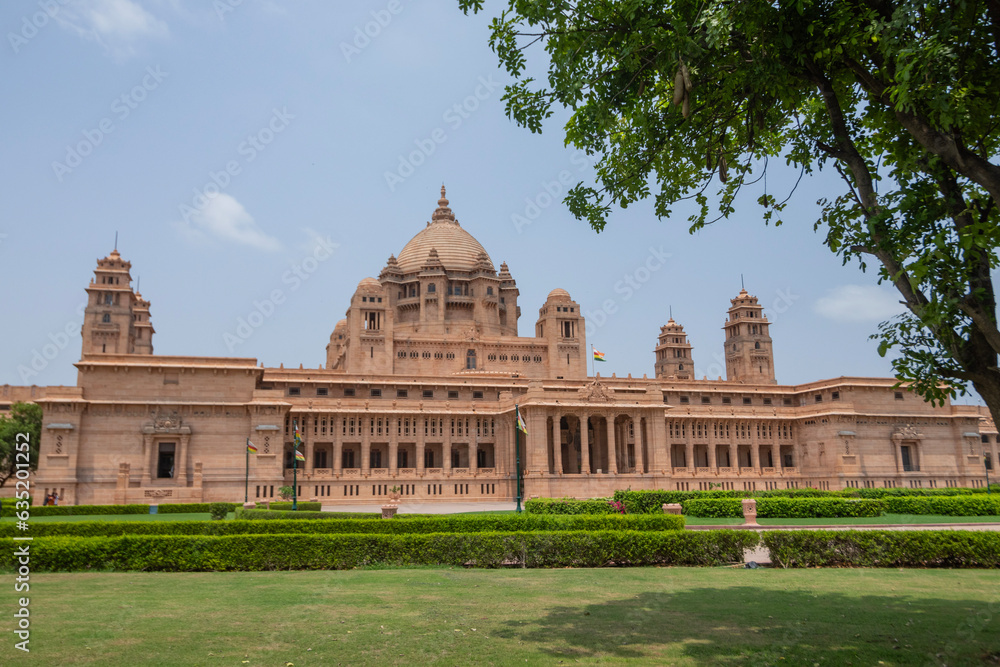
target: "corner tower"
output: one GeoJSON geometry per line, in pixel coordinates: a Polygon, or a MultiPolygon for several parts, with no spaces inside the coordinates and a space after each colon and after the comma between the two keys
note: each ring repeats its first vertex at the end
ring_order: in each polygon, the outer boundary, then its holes
{"type": "Polygon", "coordinates": [[[776,384],[774,371],[772,339],[769,335],[769,322],[765,316],[756,296],[750,295],[743,288],[737,297],[731,300],[731,306],[728,312],[728,319],[724,326],[726,337],[725,347],[727,380],[752,384],[776,384]]]}
{"type": "Polygon", "coordinates": [[[692,347],[688,341],[683,326],[677,323],[671,317],[666,325],[662,326],[658,339],[658,344],[654,351],[655,355],[655,378],[660,379],[672,378],[686,380],[693,379],[693,372],[692,347]]]}
{"type": "Polygon", "coordinates": [[[88,298],[82,329],[82,354],[153,354],[152,336],[154,331],[149,318],[150,303],[134,293],[131,286],[131,263],[122,259],[116,248],[108,257],[98,260],[94,278],[86,289],[88,298]]]}

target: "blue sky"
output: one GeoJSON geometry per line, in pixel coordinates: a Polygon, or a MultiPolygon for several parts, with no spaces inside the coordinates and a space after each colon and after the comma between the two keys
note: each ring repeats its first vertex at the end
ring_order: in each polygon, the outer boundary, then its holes
{"type": "MultiPolygon", "coordinates": [[[[771,317],[778,382],[798,383],[843,375],[887,376],[891,368],[868,338],[879,322],[900,309],[895,293],[828,252],[813,229],[819,197],[840,192],[830,173],[805,179],[791,199],[784,227],[765,227],[751,190],[733,218],[690,236],[687,207],[679,204],[670,219],[658,220],[647,203],[615,211],[601,235],[571,217],[560,201],[567,185],[590,178],[589,161],[563,144],[563,115],[554,116],[540,136],[517,127],[505,117],[501,96],[507,79],[488,46],[488,16],[465,17],[454,2],[419,3],[402,0],[285,3],[268,0],[39,0],[2,3],[0,62],[7,92],[0,114],[5,137],[1,165],[0,271],[5,295],[0,384],[74,384],[80,341],[60,333],[75,328],[95,262],[118,244],[151,307],[157,354],[255,357],[269,365],[316,367],[325,361],[325,345],[359,280],[378,272],[430,218],[443,182],[458,220],[485,246],[496,266],[506,260],[521,292],[520,334],[528,336],[547,293],[558,286],[568,290],[588,317],[588,341],[607,354],[601,373],[652,375],[656,337],[670,310],[690,335],[698,377],[722,375],[722,327],[729,300],[739,292],[741,275],[771,317]],[[257,311],[265,313],[249,336],[238,335],[239,322],[257,311]]],[[[789,192],[798,173],[777,168],[769,172],[769,189],[789,192]]]]}

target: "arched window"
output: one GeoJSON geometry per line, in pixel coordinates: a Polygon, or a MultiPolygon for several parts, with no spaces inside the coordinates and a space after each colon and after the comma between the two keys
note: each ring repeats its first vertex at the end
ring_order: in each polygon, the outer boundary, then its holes
{"type": "Polygon", "coordinates": [[[105,323],[109,323],[111,322],[111,318],[110,314],[106,313],[102,315],[102,322],[105,323]]]}
{"type": "Polygon", "coordinates": [[[435,293],[436,291],[436,284],[434,283],[430,283],[427,288],[427,292],[430,293],[435,293]]]}
{"type": "Polygon", "coordinates": [[[470,348],[467,352],[466,361],[466,368],[470,370],[476,370],[476,351],[470,348]]]}
{"type": "Polygon", "coordinates": [[[488,296],[492,296],[494,294],[493,289],[493,287],[489,286],[488,285],[486,292],[486,293],[488,296]]]}
{"type": "Polygon", "coordinates": [[[755,342],[755,349],[760,349],[760,344],[759,342],[755,342]]]}

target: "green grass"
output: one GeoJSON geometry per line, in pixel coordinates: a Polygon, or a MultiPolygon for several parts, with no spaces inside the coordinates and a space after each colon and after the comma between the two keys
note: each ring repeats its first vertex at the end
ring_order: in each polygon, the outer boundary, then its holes
{"type": "Polygon", "coordinates": [[[13,650],[12,614],[4,614],[0,629],[6,638],[0,651],[2,664],[91,665],[401,665],[547,665],[570,664],[631,665],[991,665],[1000,659],[1000,580],[994,571],[906,570],[772,570],[656,568],[584,570],[470,570],[431,568],[334,572],[213,573],[174,574],[136,573],[41,574],[31,576],[31,655],[13,650]]]}
{"type": "MultiPolygon", "coordinates": [[[[779,519],[757,518],[758,523],[762,525],[885,525],[908,524],[988,523],[1000,523],[1000,516],[966,516],[924,515],[906,515],[886,514],[878,517],[840,518],[793,518],[779,519]]],[[[685,516],[686,525],[740,525],[744,523],[743,518],[704,518],[685,516]]]]}

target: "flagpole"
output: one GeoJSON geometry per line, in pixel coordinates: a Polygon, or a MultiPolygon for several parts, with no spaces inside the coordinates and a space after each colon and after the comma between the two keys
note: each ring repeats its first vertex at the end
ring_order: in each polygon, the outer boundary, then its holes
{"type": "Polygon", "coordinates": [[[516,462],[516,512],[521,513],[522,490],[520,456],[520,424],[519,407],[515,404],[515,440],[516,462]]]}
{"type": "Polygon", "coordinates": [[[594,356],[593,352],[595,346],[591,345],[592,349],[591,360],[590,359],[592,370],[592,371],[591,375],[594,376],[594,356]]]}
{"type": "Polygon", "coordinates": [[[293,420],[293,427],[294,431],[293,438],[293,502],[292,511],[297,511],[297,462],[299,439],[297,425],[297,420],[293,420]]]}
{"type": "Polygon", "coordinates": [[[248,501],[248,484],[249,462],[249,447],[250,441],[248,437],[246,441],[245,453],[246,461],[245,484],[245,496],[244,503],[246,504],[248,501]]]}

